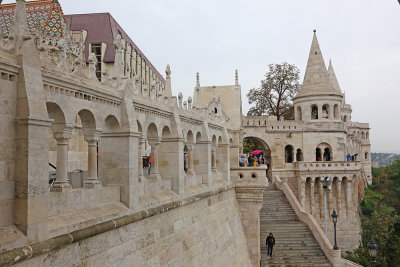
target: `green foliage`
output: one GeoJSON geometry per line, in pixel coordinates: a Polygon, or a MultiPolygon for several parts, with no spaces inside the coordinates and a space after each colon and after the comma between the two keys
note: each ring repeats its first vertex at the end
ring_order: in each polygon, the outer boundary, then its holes
{"type": "Polygon", "coordinates": [[[400,174],[400,159],[396,159],[391,165],[372,169],[373,177],[373,184],[366,189],[364,198],[362,204],[362,213],[361,217],[362,237],[363,243],[359,248],[348,254],[347,258],[364,266],[372,266],[370,257],[367,248],[371,237],[373,237],[378,245],[377,267],[391,267],[400,266],[400,174]]]}
{"type": "Polygon", "coordinates": [[[248,138],[244,138],[243,141],[243,153],[245,153],[246,154],[256,150],[263,150],[263,146],[256,141],[254,140],[256,139],[248,138]]]}
{"type": "Polygon", "coordinates": [[[255,104],[255,106],[251,107],[248,113],[249,116],[258,116],[265,115],[276,116],[278,120],[285,119],[294,119],[294,112],[292,100],[299,90],[300,89],[299,78],[299,69],[294,65],[284,62],[281,64],[271,64],[267,67],[269,68],[265,76],[265,80],[261,80],[261,87],[251,89],[246,96],[247,96],[249,104],[255,104]]]}

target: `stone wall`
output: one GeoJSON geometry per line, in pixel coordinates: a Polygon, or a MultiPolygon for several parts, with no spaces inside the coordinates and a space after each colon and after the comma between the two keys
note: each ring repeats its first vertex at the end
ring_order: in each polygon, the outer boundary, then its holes
{"type": "Polygon", "coordinates": [[[16,266],[96,266],[251,266],[250,258],[235,196],[235,190],[231,188],[208,197],[137,222],[72,244],[46,254],[41,255],[17,264],[16,266]]]}

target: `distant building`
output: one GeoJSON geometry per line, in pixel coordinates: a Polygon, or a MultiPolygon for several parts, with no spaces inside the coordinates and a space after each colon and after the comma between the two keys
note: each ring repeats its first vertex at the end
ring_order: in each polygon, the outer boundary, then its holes
{"type": "Polygon", "coordinates": [[[119,33],[125,42],[124,51],[124,71],[125,75],[133,79],[136,74],[140,78],[142,88],[145,87],[149,88],[152,82],[156,82],[157,91],[165,91],[165,79],[141,51],[137,46],[116,21],[109,13],[98,13],[96,14],[85,14],[67,15],[66,18],[69,23],[73,38],[77,42],[84,42],[85,46],[85,55],[87,63],[88,57],[90,53],[94,53],[97,57],[98,65],[96,69],[96,75],[100,81],[107,71],[109,75],[113,75],[115,56],[115,48],[114,41],[119,33]]]}

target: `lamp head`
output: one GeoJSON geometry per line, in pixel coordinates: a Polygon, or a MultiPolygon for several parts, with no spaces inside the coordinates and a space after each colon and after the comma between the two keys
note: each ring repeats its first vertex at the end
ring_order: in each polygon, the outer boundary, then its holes
{"type": "Polygon", "coordinates": [[[371,258],[374,259],[377,257],[377,252],[378,246],[375,242],[374,238],[372,237],[371,236],[370,244],[368,246],[369,253],[371,258]]]}
{"type": "Polygon", "coordinates": [[[338,215],[334,209],[333,212],[331,215],[333,222],[334,223],[336,224],[337,223],[338,215]]]}

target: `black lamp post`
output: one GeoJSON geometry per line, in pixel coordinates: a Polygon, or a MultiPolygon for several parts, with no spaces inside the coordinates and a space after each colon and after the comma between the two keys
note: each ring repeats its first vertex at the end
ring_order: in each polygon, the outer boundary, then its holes
{"type": "Polygon", "coordinates": [[[333,210],[333,213],[331,215],[334,225],[334,245],[333,249],[335,250],[339,250],[338,246],[337,245],[336,229],[336,225],[338,217],[338,216],[335,210],[333,210]]]}
{"type": "Polygon", "coordinates": [[[375,242],[375,241],[373,237],[371,237],[370,244],[368,246],[369,253],[372,260],[372,263],[374,267],[376,266],[376,261],[378,245],[375,242]]]}

